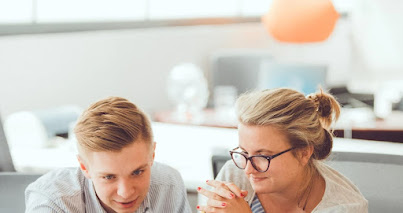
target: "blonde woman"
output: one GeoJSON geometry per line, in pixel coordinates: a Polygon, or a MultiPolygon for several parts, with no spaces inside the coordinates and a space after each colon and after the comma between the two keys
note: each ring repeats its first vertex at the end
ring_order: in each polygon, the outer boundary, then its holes
{"type": "Polygon", "coordinates": [[[227,162],[215,180],[207,181],[208,185],[212,186],[213,190],[198,188],[199,192],[208,198],[207,206],[197,206],[198,210],[208,212],[254,213],[273,212],[346,212],[357,213],[368,212],[368,203],[355,185],[345,177],[322,162],[331,152],[333,140],[330,130],[330,126],[338,117],[340,113],[340,106],[332,96],[321,91],[306,97],[293,89],[277,89],[260,91],[244,94],[237,101],[237,114],[239,121],[238,131],[239,135],[239,146],[230,151],[232,161],[227,162]]]}

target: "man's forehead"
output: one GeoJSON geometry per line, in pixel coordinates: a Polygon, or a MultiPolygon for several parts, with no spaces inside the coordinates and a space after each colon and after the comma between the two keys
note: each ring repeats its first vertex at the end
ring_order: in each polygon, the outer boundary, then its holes
{"type": "Polygon", "coordinates": [[[127,175],[130,174],[135,171],[140,170],[147,168],[147,167],[151,164],[147,162],[147,163],[140,165],[136,167],[136,166],[131,167],[127,167],[127,169],[122,169],[122,167],[114,168],[96,167],[93,172],[96,174],[102,175],[111,174],[120,174],[122,173],[127,175]]]}
{"type": "Polygon", "coordinates": [[[111,172],[114,171],[127,170],[132,171],[137,169],[148,164],[152,159],[152,155],[149,151],[150,149],[149,144],[135,142],[129,146],[124,148],[119,151],[111,151],[89,152],[87,154],[87,160],[90,167],[95,171],[107,171],[111,172]]]}

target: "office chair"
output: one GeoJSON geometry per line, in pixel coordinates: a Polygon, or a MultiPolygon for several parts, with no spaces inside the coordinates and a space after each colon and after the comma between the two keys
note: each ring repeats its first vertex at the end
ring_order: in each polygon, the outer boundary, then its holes
{"type": "Polygon", "coordinates": [[[215,179],[221,169],[228,160],[231,160],[231,158],[229,154],[229,152],[226,156],[225,153],[220,154],[212,155],[212,166],[214,178],[215,179]]]}
{"type": "Polygon", "coordinates": [[[0,172],[15,172],[15,169],[12,160],[9,148],[4,131],[2,121],[0,115],[0,172]]]}
{"type": "Polygon", "coordinates": [[[334,152],[326,163],[341,173],[352,181],[356,185],[367,200],[369,204],[369,212],[403,212],[403,156],[395,155],[368,153],[342,152],[334,152]]]}
{"type": "Polygon", "coordinates": [[[28,185],[36,180],[41,175],[37,174],[28,174],[13,172],[0,172],[0,212],[25,212],[25,190],[28,185]]]}

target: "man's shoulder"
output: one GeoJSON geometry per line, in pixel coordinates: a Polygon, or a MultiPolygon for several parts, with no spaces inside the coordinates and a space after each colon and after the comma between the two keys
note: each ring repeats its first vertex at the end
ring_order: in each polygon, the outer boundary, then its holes
{"type": "Polygon", "coordinates": [[[64,168],[62,169],[57,169],[49,172],[42,176],[32,183],[27,187],[26,192],[36,192],[49,197],[50,198],[55,198],[63,196],[70,196],[81,195],[83,191],[84,186],[85,178],[80,169],[78,168],[64,168]]]}
{"type": "Polygon", "coordinates": [[[152,167],[151,178],[151,184],[160,184],[175,185],[177,184],[179,180],[183,183],[182,178],[179,172],[175,169],[165,164],[157,162],[154,162],[152,167]]]}
{"type": "Polygon", "coordinates": [[[187,196],[186,191],[183,180],[179,172],[173,168],[167,165],[158,162],[154,162],[152,167],[151,180],[148,196],[149,201],[152,212],[177,212],[184,213],[191,212],[189,204],[187,200],[187,196]]]}
{"type": "Polygon", "coordinates": [[[79,168],[65,168],[55,170],[48,173],[39,178],[28,186],[25,191],[26,212],[81,212],[85,211],[85,205],[83,195],[85,188],[86,179],[79,168]]]}

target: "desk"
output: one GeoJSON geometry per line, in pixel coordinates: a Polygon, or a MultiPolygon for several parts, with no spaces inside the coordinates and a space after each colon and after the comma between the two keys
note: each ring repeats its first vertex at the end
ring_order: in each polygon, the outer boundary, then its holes
{"type": "MultiPolygon", "coordinates": [[[[334,133],[336,137],[345,137],[345,130],[348,129],[351,131],[351,138],[355,139],[359,139],[381,141],[398,142],[403,143],[403,112],[392,112],[386,119],[380,120],[376,119],[361,121],[350,120],[350,125],[346,121],[351,113],[344,115],[342,114],[339,120],[336,124],[342,124],[335,126],[334,133]]],[[[203,120],[198,122],[184,121],[178,121],[172,118],[172,111],[162,111],[155,113],[153,117],[155,122],[160,122],[176,124],[181,124],[212,127],[231,128],[236,128],[236,122],[224,122],[217,119],[213,109],[208,109],[203,112],[203,120]]]]}
{"type": "MultiPolygon", "coordinates": [[[[155,161],[162,162],[167,164],[178,170],[181,174],[188,190],[194,190],[199,186],[205,186],[205,180],[213,178],[211,158],[214,153],[226,153],[232,148],[238,146],[238,135],[236,129],[218,128],[198,126],[192,126],[162,123],[155,122],[152,124],[155,137],[157,143],[155,161]]],[[[79,166],[76,159],[76,151],[66,148],[55,148],[31,150],[15,149],[10,151],[17,171],[22,172],[39,172],[43,173],[55,168],[79,166]]],[[[333,151],[376,153],[382,153],[396,155],[403,155],[403,143],[378,142],[352,139],[335,138],[333,151]]]]}

